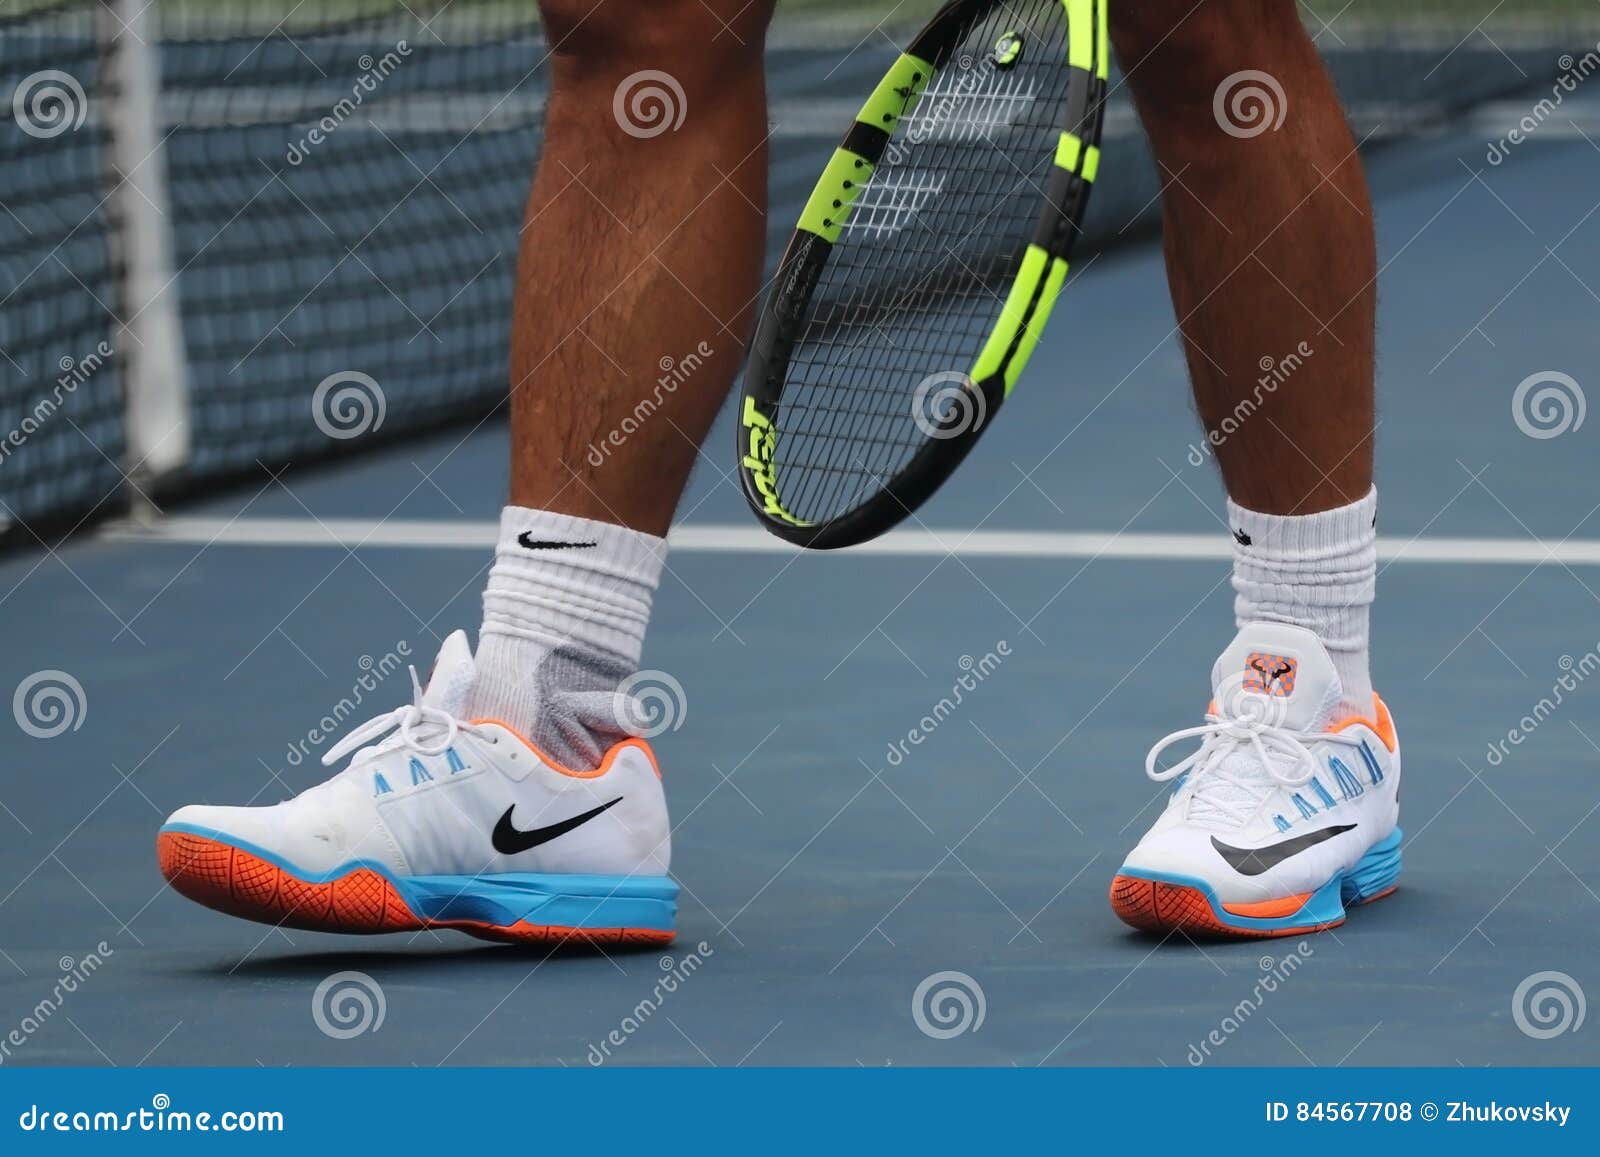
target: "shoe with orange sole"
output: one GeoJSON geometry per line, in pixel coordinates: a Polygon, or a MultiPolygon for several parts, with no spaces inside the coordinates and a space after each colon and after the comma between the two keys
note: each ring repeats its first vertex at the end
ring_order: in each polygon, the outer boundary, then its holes
{"type": "Polygon", "coordinates": [[[1333,664],[1313,632],[1285,624],[1253,623],[1244,627],[1213,668],[1213,700],[1203,725],[1172,733],[1150,750],[1145,767],[1152,780],[1177,782],[1164,812],[1128,857],[1110,886],[1111,908],[1124,922],[1145,931],[1250,938],[1299,935],[1343,924],[1347,909],[1393,893],[1401,866],[1398,796],[1401,759],[1392,717],[1376,694],[1369,714],[1341,717],[1337,707],[1343,696],[1333,664]],[[1170,768],[1160,769],[1156,760],[1169,744],[1199,738],[1201,748],[1170,768]]]}
{"type": "Polygon", "coordinates": [[[664,944],[673,939],[678,887],[669,877],[670,839],[665,800],[655,759],[646,742],[631,738],[613,747],[595,771],[577,772],[558,767],[512,728],[493,720],[462,720],[458,714],[473,679],[473,657],[463,632],[446,638],[426,690],[418,689],[414,703],[359,727],[327,753],[325,764],[354,752],[347,768],[286,802],[267,807],[185,806],[161,827],[156,844],[160,869],[173,888],[198,903],[233,916],[288,927],[340,933],[378,933],[450,928],[491,940],[531,943],[664,944]]]}

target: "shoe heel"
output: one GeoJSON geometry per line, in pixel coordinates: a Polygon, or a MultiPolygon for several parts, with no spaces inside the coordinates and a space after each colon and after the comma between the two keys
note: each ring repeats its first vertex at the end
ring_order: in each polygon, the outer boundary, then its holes
{"type": "Polygon", "coordinates": [[[1347,906],[1369,903],[1395,889],[1402,864],[1401,841],[1403,832],[1397,827],[1390,835],[1368,850],[1355,867],[1345,874],[1341,883],[1341,900],[1347,906]]]}

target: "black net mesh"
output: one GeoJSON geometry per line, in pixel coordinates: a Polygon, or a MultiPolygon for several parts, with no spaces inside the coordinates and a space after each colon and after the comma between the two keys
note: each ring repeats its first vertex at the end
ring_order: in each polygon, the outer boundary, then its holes
{"type": "Polygon", "coordinates": [[[505,391],[510,297],[519,224],[536,153],[545,48],[534,23],[535,5],[473,0],[427,6],[344,2],[303,7],[285,20],[284,5],[265,3],[181,6],[165,15],[162,59],[169,170],[191,381],[195,472],[206,474],[328,450],[355,424],[381,433],[423,428],[498,398],[505,391]],[[379,393],[342,416],[312,396],[329,377],[379,393]]]}
{"type": "MultiPolygon", "coordinates": [[[[164,139],[193,433],[189,481],[374,445],[374,438],[339,439],[338,415],[318,425],[312,402],[320,383],[373,381],[384,397],[379,436],[425,430],[493,406],[503,397],[513,263],[544,93],[544,46],[532,0],[155,0],[164,87],[157,134],[164,139]]],[[[68,521],[120,507],[127,494],[123,394],[136,350],[118,349],[119,286],[115,183],[106,138],[124,97],[108,82],[103,7],[97,0],[0,0],[0,522],[68,521]]],[[[917,345],[895,369],[910,381],[948,369],[938,351],[987,324],[1029,224],[1046,152],[1019,146],[1007,154],[1031,158],[992,187],[955,187],[930,208],[917,173],[964,146],[936,130],[900,163],[887,165],[841,248],[862,264],[882,261],[865,291],[871,314],[852,301],[843,260],[827,285],[810,345],[870,382],[883,373],[887,331],[917,345]],[[965,201],[965,222],[930,249],[943,207],[965,201]],[[882,288],[887,276],[916,290],[903,301],[882,288]]],[[[1359,130],[1379,125],[1374,141],[1433,124],[1453,108],[1550,82],[1562,53],[1594,48],[1600,8],[1591,0],[1308,0],[1301,9],[1332,67],[1359,130]]],[[[937,0],[784,0],[768,50],[773,132],[771,233],[774,259],[825,160],[858,105],[937,0]]],[[[818,395],[788,408],[795,424],[782,452],[811,463],[817,486],[840,470],[889,471],[908,450],[907,399],[863,393],[851,406],[884,407],[843,463],[820,456],[830,425],[856,416],[818,395]]],[[[1156,190],[1123,90],[1108,110],[1108,145],[1088,223],[1090,236],[1117,236],[1156,190]]],[[[1019,14],[1046,7],[1028,0],[968,38],[975,65],[1019,14]]],[[[1030,77],[1049,50],[1031,42],[1009,81],[1030,77]]],[[[952,124],[980,125],[985,111],[972,99],[952,124]]],[[[1032,114],[989,132],[1020,133],[1032,114]]]]}
{"type": "Polygon", "coordinates": [[[115,277],[105,201],[105,123],[97,104],[115,97],[102,82],[93,5],[80,2],[13,0],[0,7],[0,95],[6,108],[0,122],[0,530],[59,510],[87,511],[110,500],[120,487],[123,450],[120,367],[114,351],[115,277]]]}

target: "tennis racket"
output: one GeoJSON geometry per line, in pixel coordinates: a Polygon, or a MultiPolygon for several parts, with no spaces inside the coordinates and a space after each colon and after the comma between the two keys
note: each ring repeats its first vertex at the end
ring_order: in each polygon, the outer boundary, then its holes
{"type": "Polygon", "coordinates": [[[806,203],[758,319],[737,414],[738,459],[743,490],[757,517],[773,534],[803,546],[822,549],[858,544],[890,529],[938,490],[988,427],[1029,359],[1062,286],[1100,157],[1098,145],[1107,74],[1105,0],[950,0],[912,41],[863,105],[806,203]]]}

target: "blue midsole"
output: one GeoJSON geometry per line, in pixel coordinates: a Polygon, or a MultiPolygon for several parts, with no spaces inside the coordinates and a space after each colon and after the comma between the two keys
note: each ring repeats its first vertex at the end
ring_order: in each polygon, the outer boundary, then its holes
{"type": "Polygon", "coordinates": [[[1218,922],[1243,930],[1267,931],[1333,923],[1345,918],[1345,903],[1366,901],[1393,886],[1401,868],[1401,830],[1397,827],[1385,839],[1372,846],[1349,872],[1340,872],[1316,891],[1298,911],[1283,917],[1251,917],[1238,915],[1223,908],[1210,884],[1196,877],[1124,867],[1119,875],[1188,887],[1203,893],[1218,922]]]}
{"type": "Polygon", "coordinates": [[[165,824],[161,831],[193,834],[240,849],[309,884],[326,884],[360,870],[372,871],[388,879],[418,918],[434,921],[465,921],[507,927],[521,922],[569,928],[673,930],[679,886],[670,877],[540,873],[398,876],[374,860],[350,860],[325,873],[308,872],[273,852],[220,831],[191,824],[165,824]]]}

